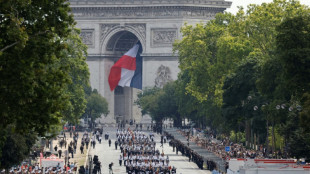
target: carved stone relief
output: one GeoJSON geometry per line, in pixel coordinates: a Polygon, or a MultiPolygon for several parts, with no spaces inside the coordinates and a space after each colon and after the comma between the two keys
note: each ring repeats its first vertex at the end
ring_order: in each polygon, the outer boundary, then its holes
{"type": "Polygon", "coordinates": [[[80,34],[81,40],[82,38],[83,43],[90,47],[94,47],[94,38],[95,40],[94,33],[94,29],[82,29],[80,34]]]}
{"type": "Polygon", "coordinates": [[[134,30],[135,30],[143,37],[141,38],[146,38],[146,24],[127,24],[124,26],[128,26],[134,28],[134,30]]]}
{"type": "Polygon", "coordinates": [[[112,31],[114,27],[121,25],[119,24],[101,24],[100,29],[101,27],[100,36],[100,40],[101,42],[104,41],[105,37],[109,34],[108,33],[112,31]]]}
{"type": "Polygon", "coordinates": [[[165,29],[161,28],[157,28],[155,29],[151,29],[151,38],[152,36],[151,43],[151,47],[165,47],[170,46],[171,48],[173,43],[177,37],[177,29],[175,28],[167,28],[165,29]]]}
{"type": "Polygon", "coordinates": [[[164,85],[171,81],[172,81],[171,75],[171,71],[170,71],[169,67],[162,65],[158,68],[156,76],[157,74],[157,76],[155,80],[155,86],[161,88],[163,88],[164,85]]]}

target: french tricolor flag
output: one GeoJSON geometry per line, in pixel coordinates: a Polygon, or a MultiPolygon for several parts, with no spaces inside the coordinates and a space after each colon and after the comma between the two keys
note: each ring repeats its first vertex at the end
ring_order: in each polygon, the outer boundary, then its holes
{"type": "Polygon", "coordinates": [[[122,87],[126,86],[135,88],[140,89],[142,89],[142,56],[141,58],[140,54],[142,51],[142,47],[140,43],[140,42],[137,44],[121,57],[111,68],[108,80],[110,87],[111,91],[112,91],[118,86],[122,86],[122,87]]]}

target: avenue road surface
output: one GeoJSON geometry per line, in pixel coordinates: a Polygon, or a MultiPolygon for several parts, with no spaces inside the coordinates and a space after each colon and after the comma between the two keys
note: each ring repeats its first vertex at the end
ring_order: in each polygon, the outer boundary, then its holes
{"type": "MultiPolygon", "coordinates": [[[[116,137],[117,128],[113,127],[103,127],[103,137],[101,145],[97,142],[94,149],[91,147],[89,154],[93,156],[97,155],[102,165],[101,173],[105,174],[109,173],[108,165],[112,162],[114,163],[113,170],[113,174],[125,174],[126,170],[125,166],[119,166],[119,157],[121,153],[119,148],[116,150],[114,145],[116,137]],[[104,139],[104,134],[109,132],[110,138],[112,142],[110,148],[108,142],[108,141],[104,139]]],[[[170,147],[168,143],[165,143],[163,147],[160,147],[160,135],[153,133],[155,136],[156,145],[156,149],[160,150],[160,152],[164,152],[165,156],[168,154],[171,166],[175,166],[177,169],[177,174],[211,174],[211,172],[207,170],[203,170],[199,169],[195,163],[189,162],[187,157],[184,156],[180,153],[176,154],[176,153],[172,151],[172,147],[170,147]]],[[[142,130],[147,135],[149,135],[150,131],[142,130]]]]}

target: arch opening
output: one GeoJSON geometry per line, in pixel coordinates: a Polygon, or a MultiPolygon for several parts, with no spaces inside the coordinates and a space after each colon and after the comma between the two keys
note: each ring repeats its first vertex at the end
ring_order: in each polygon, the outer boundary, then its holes
{"type": "Polygon", "coordinates": [[[137,43],[139,39],[132,33],[128,31],[120,31],[113,35],[109,40],[107,44],[106,50],[112,52],[116,53],[119,52],[125,52],[129,50],[131,48],[137,43]]]}
{"type": "MultiPolygon", "coordinates": [[[[133,89],[129,87],[125,87],[117,86],[115,90],[114,91],[114,119],[115,117],[117,123],[128,123],[133,120],[133,89]]],[[[138,37],[134,34],[128,31],[120,31],[115,33],[115,34],[111,36],[106,45],[106,51],[110,53],[114,58],[112,58],[112,61],[116,62],[120,57],[122,55],[128,51],[130,49],[139,41],[138,37]]]]}

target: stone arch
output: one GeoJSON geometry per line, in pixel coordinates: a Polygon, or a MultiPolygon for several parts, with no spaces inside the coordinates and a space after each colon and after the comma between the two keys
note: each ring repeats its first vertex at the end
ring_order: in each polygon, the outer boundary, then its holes
{"type": "Polygon", "coordinates": [[[144,31],[139,31],[136,27],[128,25],[123,26],[119,25],[120,26],[116,26],[111,29],[110,30],[108,34],[103,38],[101,38],[101,51],[102,53],[106,53],[110,51],[108,49],[107,51],[107,46],[111,39],[116,35],[121,32],[129,32],[136,36],[139,41],[141,42],[142,48],[144,51],[145,53],[145,44],[146,44],[145,40],[146,40],[145,36],[146,34],[142,32],[144,31]]]}

